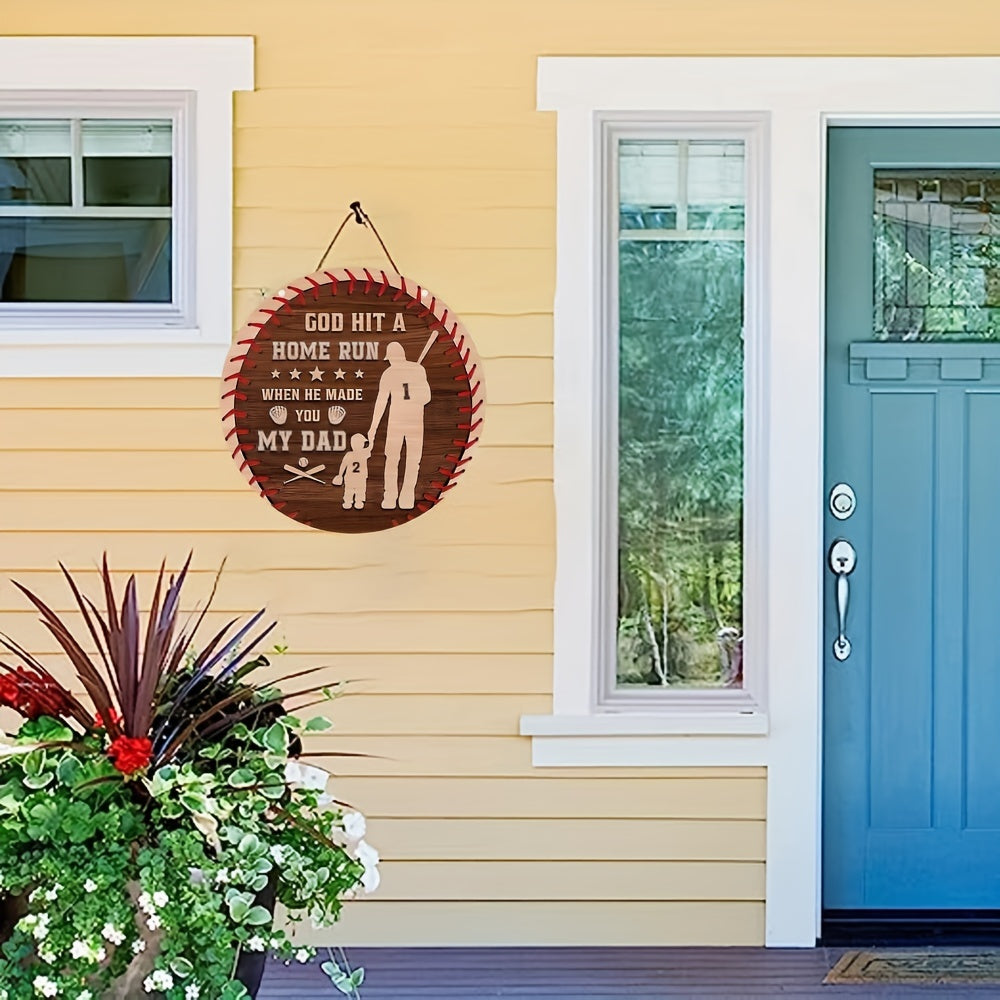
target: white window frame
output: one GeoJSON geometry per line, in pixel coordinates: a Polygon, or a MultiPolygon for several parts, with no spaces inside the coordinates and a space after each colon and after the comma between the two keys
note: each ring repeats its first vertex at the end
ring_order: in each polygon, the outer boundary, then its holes
{"type": "Polygon", "coordinates": [[[813,946],[820,928],[821,886],[823,607],[831,592],[823,554],[823,428],[826,138],[829,125],[1000,125],[1000,59],[993,57],[548,57],[539,60],[538,108],[557,111],[558,179],[554,476],[557,508],[557,550],[554,716],[523,718],[521,731],[533,736],[532,759],[537,766],[764,765],[767,769],[765,942],[770,946],[813,946]],[[566,635],[587,613],[569,572],[591,581],[596,543],[594,501],[581,474],[592,451],[586,433],[568,423],[574,390],[593,378],[591,361],[567,350],[573,335],[592,339],[597,306],[587,291],[597,284],[591,205],[595,207],[594,114],[603,111],[657,113],[676,108],[693,115],[768,114],[767,222],[766,321],[761,357],[767,391],[759,397],[767,456],[764,551],[758,572],[767,622],[768,724],[760,735],[707,735],[704,723],[696,733],[683,717],[661,716],[661,728],[629,731],[619,716],[587,714],[587,665],[567,657],[566,635]]]}
{"type": "MultiPolygon", "coordinates": [[[[171,303],[40,302],[0,302],[0,343],[12,336],[22,337],[27,331],[61,331],[85,344],[94,330],[124,330],[156,336],[155,331],[196,329],[195,288],[195,189],[193,156],[194,96],[191,92],[162,92],[111,94],[104,92],[35,93],[11,94],[0,91],[0,119],[149,119],[170,120],[172,128],[172,196],[170,209],[94,207],[80,211],[80,206],[0,205],[0,217],[27,216],[34,218],[50,217],[149,218],[158,215],[172,219],[171,303]]],[[[78,142],[74,139],[74,170],[81,170],[78,142]]]]}
{"type": "Polygon", "coordinates": [[[0,37],[0,117],[54,117],[61,108],[67,117],[171,117],[174,122],[174,301],[172,305],[106,304],[0,306],[0,377],[171,377],[219,375],[232,336],[233,92],[253,88],[253,39],[248,37],[112,37],[0,37]]]}
{"type": "MultiPolygon", "coordinates": [[[[589,716],[598,713],[685,713],[691,726],[698,726],[697,716],[707,715],[714,732],[722,712],[739,714],[729,724],[740,731],[762,726],[766,690],[766,623],[756,574],[762,550],[763,504],[762,483],[766,481],[766,460],[758,399],[761,393],[760,351],[765,330],[762,276],[766,261],[762,222],[765,215],[763,181],[766,176],[767,120],[765,115],[694,115],[595,113],[597,156],[597,195],[600,201],[596,224],[599,311],[593,348],[592,399],[578,393],[573,402],[592,411],[593,435],[589,488],[595,498],[597,527],[596,564],[589,595],[593,633],[588,637],[577,627],[561,638],[557,653],[591,661],[589,716]],[[744,423],[743,559],[744,567],[744,679],[743,688],[678,690],[654,686],[632,690],[616,687],[616,640],[618,557],[619,304],[618,299],[619,188],[618,143],[624,139],[740,139],[744,144],[744,423]]],[[[577,336],[569,349],[580,349],[577,336]]]]}

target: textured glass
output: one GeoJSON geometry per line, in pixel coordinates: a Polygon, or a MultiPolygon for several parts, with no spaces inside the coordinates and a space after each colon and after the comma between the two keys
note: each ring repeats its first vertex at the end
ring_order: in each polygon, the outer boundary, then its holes
{"type": "Polygon", "coordinates": [[[744,146],[740,141],[620,141],[618,262],[619,266],[619,587],[617,633],[617,678],[620,689],[653,685],[683,688],[741,687],[742,681],[743,360],[742,319],[744,256],[744,146]]]}
{"type": "Polygon", "coordinates": [[[171,223],[169,219],[100,219],[61,217],[0,217],[0,302],[171,302],[171,223]]]}
{"type": "Polygon", "coordinates": [[[909,170],[881,169],[875,171],[874,198],[874,337],[879,340],[1000,340],[1000,170],[909,170]]]}

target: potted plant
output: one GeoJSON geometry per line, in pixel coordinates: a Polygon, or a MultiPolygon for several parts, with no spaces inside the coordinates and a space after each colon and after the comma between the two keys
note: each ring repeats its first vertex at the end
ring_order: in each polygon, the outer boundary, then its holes
{"type": "MultiPolygon", "coordinates": [[[[241,625],[232,622],[200,645],[195,639],[211,602],[181,625],[180,598],[191,557],[175,578],[160,573],[143,631],[134,576],[117,599],[106,557],[101,568],[103,609],[83,594],[72,576],[61,566],[87,633],[84,641],[36,595],[18,584],[65,655],[77,683],[66,686],[23,646],[3,635],[0,642],[14,660],[0,663],[0,703],[24,719],[15,735],[0,745],[0,1000],[58,997],[73,1000],[131,1000],[144,995],[170,1000],[235,1000],[256,995],[267,952],[286,960],[309,961],[314,950],[298,946],[274,922],[275,901],[282,904],[291,923],[308,918],[318,928],[335,922],[344,899],[378,886],[378,854],[365,842],[365,820],[327,794],[327,771],[298,762],[301,734],[329,728],[328,720],[295,714],[335,695],[329,687],[283,685],[314,671],[302,671],[277,682],[256,680],[270,663],[258,650],[274,626],[260,627],[261,611],[241,625]]],[[[326,962],[324,969],[344,993],[354,993],[362,977],[326,962]]]]}

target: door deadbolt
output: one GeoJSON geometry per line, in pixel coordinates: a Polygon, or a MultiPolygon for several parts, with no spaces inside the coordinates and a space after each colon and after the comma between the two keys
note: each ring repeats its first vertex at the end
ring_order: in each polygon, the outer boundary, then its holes
{"type": "Polygon", "coordinates": [[[854,512],[857,505],[856,496],[851,486],[845,483],[838,483],[831,491],[829,501],[829,508],[832,515],[839,520],[847,520],[854,512]]]}

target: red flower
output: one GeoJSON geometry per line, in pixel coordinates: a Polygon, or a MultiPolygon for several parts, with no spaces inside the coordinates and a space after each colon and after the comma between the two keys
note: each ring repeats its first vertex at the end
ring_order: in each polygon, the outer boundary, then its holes
{"type": "MultiPolygon", "coordinates": [[[[109,706],[108,713],[111,724],[114,725],[122,721],[122,717],[113,706],[109,706]]],[[[94,726],[101,729],[105,728],[103,720],[100,712],[96,712],[94,716],[94,726]]]]}
{"type": "Polygon", "coordinates": [[[42,715],[58,718],[70,713],[71,706],[68,694],[59,684],[37,673],[19,667],[0,676],[0,704],[13,708],[32,721],[42,715]]]}
{"type": "Polygon", "coordinates": [[[149,764],[152,754],[152,742],[146,737],[133,738],[122,735],[113,740],[108,749],[108,754],[115,768],[125,774],[130,775],[144,768],[149,764]]]}

